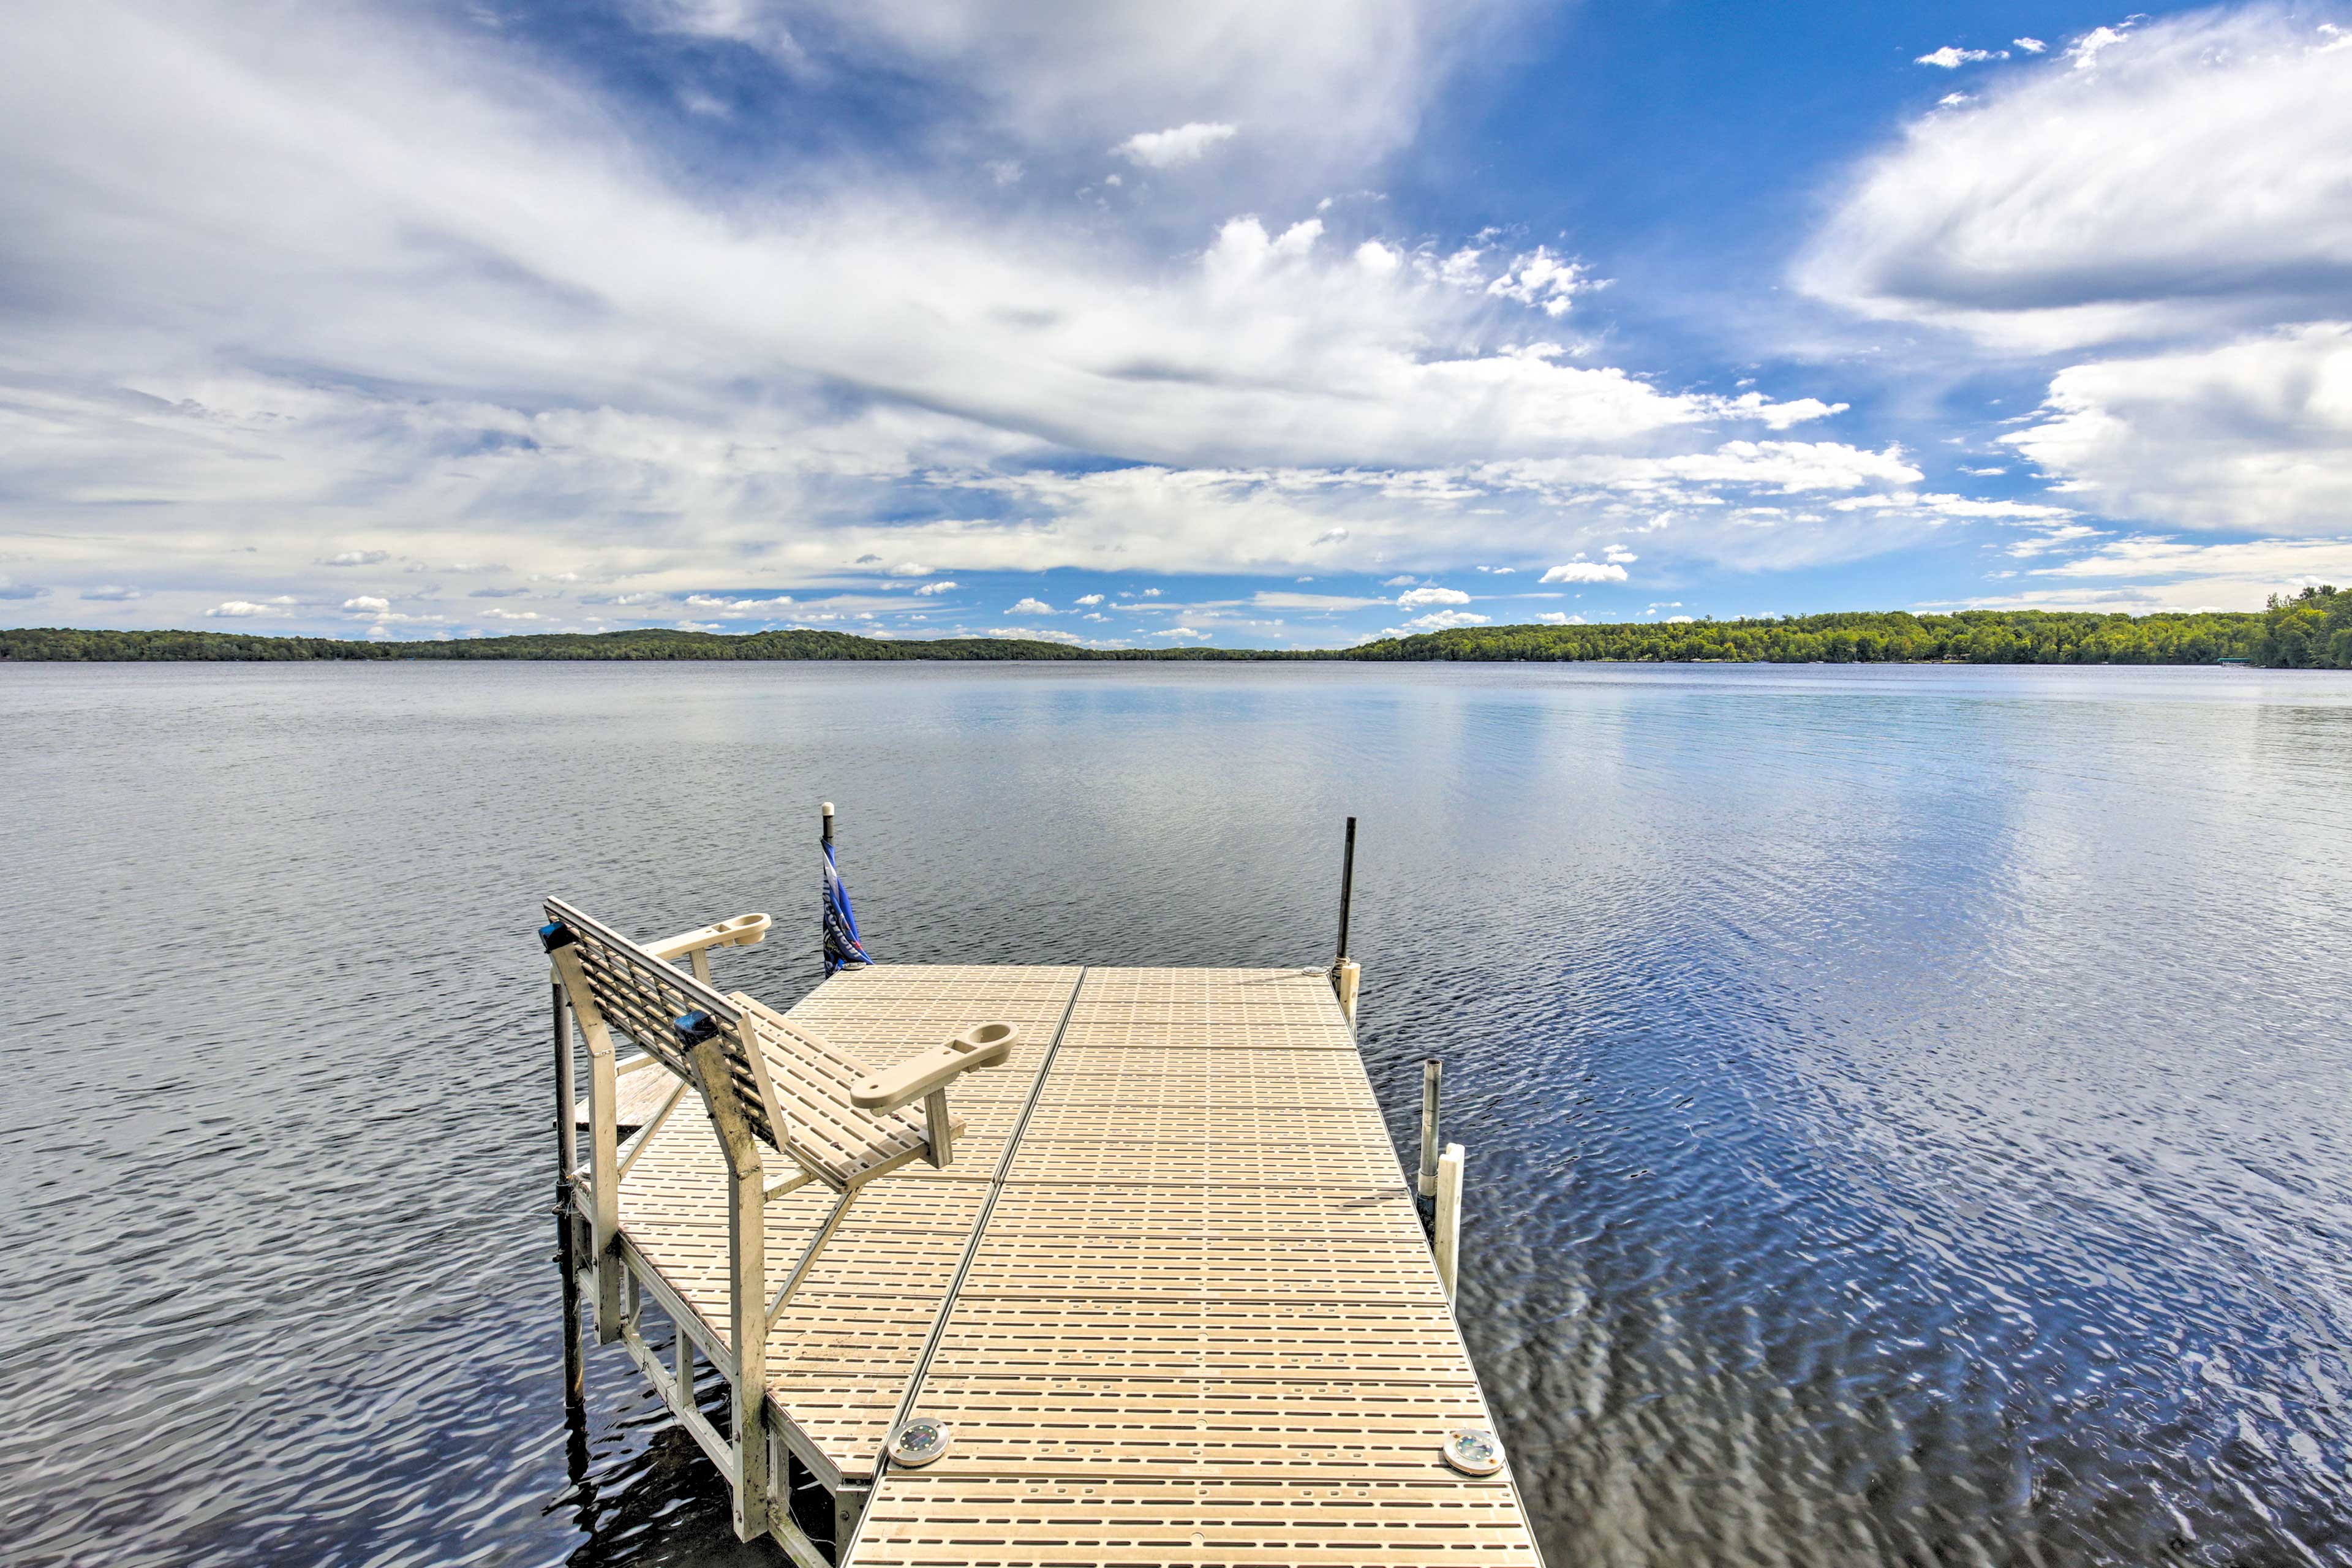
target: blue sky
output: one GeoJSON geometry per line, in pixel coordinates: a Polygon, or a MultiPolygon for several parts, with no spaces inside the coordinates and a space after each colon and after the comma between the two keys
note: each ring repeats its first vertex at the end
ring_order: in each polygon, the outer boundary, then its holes
{"type": "Polygon", "coordinates": [[[832,627],[879,636],[1028,635],[1107,645],[1337,646],[1398,629],[1898,607],[2250,608],[2305,581],[2352,581],[2352,20],[2343,5],[2126,12],[2073,5],[1727,6],[1336,0],[972,7],[932,0],[269,5],[33,3],[16,13],[0,85],[0,622],[410,637],[648,626],[832,627]]]}

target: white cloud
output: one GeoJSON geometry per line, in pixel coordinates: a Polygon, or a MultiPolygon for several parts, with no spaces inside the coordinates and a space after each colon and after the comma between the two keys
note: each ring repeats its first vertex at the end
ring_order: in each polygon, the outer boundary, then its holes
{"type": "Polygon", "coordinates": [[[230,600],[203,612],[206,617],[242,618],[271,614],[271,607],[267,605],[242,600],[230,600]]]}
{"type": "Polygon", "coordinates": [[[1952,70],[1963,65],[2009,58],[2007,51],[1991,51],[1984,49],[1966,49],[1948,45],[1916,58],[1915,63],[1952,70]]]}
{"type": "Polygon", "coordinates": [[[1620,565],[1634,563],[1639,560],[1639,556],[1621,544],[1612,543],[1605,547],[1602,556],[1605,562],[1620,565]]]}
{"type": "Polygon", "coordinates": [[[891,567],[887,574],[893,577],[919,577],[933,575],[933,568],[912,562],[906,562],[891,567]]]}
{"type": "Polygon", "coordinates": [[[1408,586],[1419,581],[1415,576],[1409,574],[1402,574],[1382,581],[1381,586],[1388,587],[1408,586]]]}
{"type": "Polygon", "coordinates": [[[2042,40],[2028,37],[2021,37],[2012,40],[2012,47],[2028,55],[2037,55],[2042,53],[2048,46],[2042,40]]]}
{"type": "Polygon", "coordinates": [[[141,591],[134,587],[119,584],[101,584],[82,591],[78,597],[86,601],[110,602],[128,602],[139,599],[142,596],[141,591]]]}
{"type": "Polygon", "coordinates": [[[1079,596],[1076,601],[1077,605],[1091,607],[1102,605],[1105,601],[1104,595],[1097,593],[1079,596]]]}
{"type": "Polygon", "coordinates": [[[1664,624],[1692,624],[1695,618],[1686,615],[1666,616],[1664,624]]]}
{"type": "MultiPolygon", "coordinates": [[[[795,602],[790,595],[730,597],[703,594],[689,594],[681,602],[688,607],[725,619],[771,619],[795,602]]],[[[505,613],[492,610],[485,613],[496,616],[505,613]]]]}
{"type": "Polygon", "coordinates": [[[2311,29],[2273,10],[2260,8],[2174,17],[2131,35],[2131,47],[2101,58],[2124,36],[2103,28],[2081,40],[2071,57],[2090,72],[2046,63],[2011,75],[1979,107],[1915,121],[1892,150],[1865,164],[1797,271],[1807,289],[1874,316],[1955,325],[2003,347],[2084,345],[2126,336],[2343,316],[2352,287],[2352,102],[2344,61],[2311,29]]]}
{"type": "Polygon", "coordinates": [[[2078,38],[2065,55],[2077,71],[2091,68],[2101,53],[2116,45],[2126,42],[2133,22],[2127,21],[2120,27],[2099,26],[2078,38]]]}
{"type": "Polygon", "coordinates": [[[1162,170],[1196,163],[1209,151],[1236,135],[1238,128],[1228,123],[1192,122],[1155,132],[1137,132],[1111,149],[1111,153],[1139,167],[1162,170]]]}
{"type": "Polygon", "coordinates": [[[2286,591],[2305,582],[2352,583],[2352,539],[2259,539],[2242,542],[2193,543],[2165,536],[2141,535],[2113,541],[2085,556],[2028,573],[2029,577],[2096,584],[2078,587],[2035,587],[2017,594],[1960,601],[1951,608],[2064,608],[2144,614],[2166,610],[2259,610],[2270,594],[2286,591]]]}
{"type": "Polygon", "coordinates": [[[1554,625],[1583,625],[1588,624],[1583,616],[1558,611],[1538,612],[1535,617],[1536,621],[1554,625]]]}
{"type": "MultiPolygon", "coordinates": [[[[103,478],[81,539],[28,545],[11,569],[42,583],[139,579],[159,560],[222,583],[221,539],[251,544],[226,582],[299,589],[304,614],[333,626],[355,567],[399,563],[415,608],[461,568],[551,585],[628,616],[760,614],[770,588],[840,581],[845,562],[900,575],[1082,565],[1101,572],[1455,569],[1460,561],[1657,537],[1645,554],[1780,563],[1895,548],[1905,536],[1879,516],[1775,520],[1749,504],[1778,489],[1897,485],[1900,452],[1740,437],[1830,416],[1834,401],[1694,393],[1603,362],[1596,343],[1526,342],[1530,318],[1597,285],[1573,260],[1485,238],[1436,242],[1230,216],[1245,206],[1297,214],[1254,184],[1170,215],[1148,239],[1036,216],[1033,205],[891,176],[750,194],[679,178],[588,83],[551,78],[543,58],[441,8],[297,8],[264,31],[223,4],[33,3],[11,19],[12,93],[0,98],[0,261],[39,284],[40,310],[12,333],[0,413],[0,520],[18,528],[103,478]],[[340,550],[356,515],[388,550],[340,550]],[[686,603],[715,581],[732,611],[686,603]]],[[[643,24],[826,69],[905,63],[913,80],[965,83],[995,119],[956,143],[953,181],[977,186],[1000,151],[1057,174],[1141,125],[1243,124],[1211,184],[1329,155],[1361,164],[1412,123],[1450,39],[1489,6],[1213,3],[1180,17],[1137,6],[993,23],[917,0],[813,16],[743,0],[649,10],[643,24]],[[1182,103],[1136,83],[1188,70],[1182,103]]]]}
{"type": "Polygon", "coordinates": [[[1605,280],[1592,279],[1584,263],[1557,257],[1540,246],[1536,250],[1517,257],[1486,286],[1486,294],[1541,309],[1546,315],[1556,319],[1568,313],[1577,295],[1605,286],[1605,280]]]}
{"type": "Polygon", "coordinates": [[[1384,602],[1377,599],[1345,595],[1307,594],[1260,590],[1252,595],[1251,608],[1274,611],[1309,612],[1339,612],[1360,609],[1384,602]]]}
{"type": "Polygon", "coordinates": [[[1387,637],[1398,637],[1490,624],[1490,617],[1474,613],[1456,610],[1444,610],[1430,613],[1406,621],[1402,626],[1386,628],[1381,635],[1387,637]]]}
{"type": "Polygon", "coordinates": [[[1210,634],[1188,626],[1175,626],[1154,631],[1149,635],[1156,637],[1165,637],[1172,639],[1205,641],[1210,639],[1210,634]]]}
{"type": "Polygon", "coordinates": [[[1544,583],[1596,583],[1626,581],[1628,575],[1623,565],[1612,563],[1596,563],[1579,561],[1557,565],[1548,570],[1540,580],[1544,583]]]}
{"type": "Polygon", "coordinates": [[[2320,534],[2341,531],[2352,517],[2352,325],[2331,323],[2266,333],[2202,349],[2075,365],[2058,373],[2038,421],[2001,437],[2047,473],[2065,480],[2070,493],[2111,516],[2145,518],[2189,528],[2320,534]]]}
{"type": "Polygon", "coordinates": [[[1400,594],[1395,601],[1400,606],[1412,607],[1427,605],[1459,605],[1471,603],[1471,595],[1461,591],[1433,585],[1413,588],[1400,594]]]}
{"type": "Polygon", "coordinates": [[[341,609],[346,612],[362,615],[381,615],[390,610],[389,601],[383,597],[370,595],[359,595],[342,601],[341,609]]]}
{"type": "Polygon", "coordinates": [[[959,585],[956,582],[950,580],[940,580],[925,584],[915,590],[918,596],[936,596],[956,589],[959,585]]]}
{"type": "Polygon", "coordinates": [[[1050,605],[1034,597],[1024,597],[1004,611],[1005,615],[1052,615],[1056,613],[1050,605]]]}
{"type": "Polygon", "coordinates": [[[1162,590],[1155,587],[1141,590],[1141,597],[1150,598],[1161,596],[1162,590]]]}

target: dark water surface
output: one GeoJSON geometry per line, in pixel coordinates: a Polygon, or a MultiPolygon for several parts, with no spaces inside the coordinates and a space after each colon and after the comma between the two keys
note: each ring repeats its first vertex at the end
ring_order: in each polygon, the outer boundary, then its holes
{"type": "Polygon", "coordinates": [[[647,935],[756,908],[781,924],[721,978],[789,1003],[815,980],[814,802],[840,802],[845,864],[877,955],[900,961],[1297,964],[1329,956],[1340,817],[1359,814],[1364,1052],[1401,1142],[1412,1136],[1422,1056],[1447,1060],[1450,1129],[1471,1153],[1462,1315],[1552,1564],[2352,1563],[2352,678],[2195,669],[467,666],[0,668],[0,795],[8,815],[0,944],[12,957],[0,1089],[0,1558],[11,1563],[781,1563],[731,1542],[722,1485],[614,1350],[596,1353],[586,1481],[570,1477],[559,1393],[543,968],[530,930],[551,889],[647,935]]]}

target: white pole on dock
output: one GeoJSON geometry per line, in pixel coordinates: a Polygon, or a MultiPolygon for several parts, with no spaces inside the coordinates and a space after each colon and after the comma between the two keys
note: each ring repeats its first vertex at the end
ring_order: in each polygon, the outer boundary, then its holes
{"type": "Polygon", "coordinates": [[[1435,1263],[1443,1289],[1450,1303],[1455,1300],[1459,1247],[1465,1152],[1460,1144],[1449,1144],[1437,1163],[1434,1237],[1435,1263]]]}
{"type": "Polygon", "coordinates": [[[1439,1135],[1442,1065],[1438,1058],[1426,1058],[1423,1063],[1423,1104],[1419,1164],[1416,1184],[1420,1196],[1430,1197],[1436,1195],[1440,1151],[1439,1135]]]}

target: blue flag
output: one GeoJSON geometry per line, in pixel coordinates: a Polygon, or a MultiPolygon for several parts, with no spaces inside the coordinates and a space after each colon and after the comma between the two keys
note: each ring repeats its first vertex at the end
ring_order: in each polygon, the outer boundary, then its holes
{"type": "Polygon", "coordinates": [[[825,973],[829,976],[845,968],[863,967],[873,962],[862,943],[845,888],[839,875],[832,844],[820,842],[824,862],[824,952],[825,973]]]}

